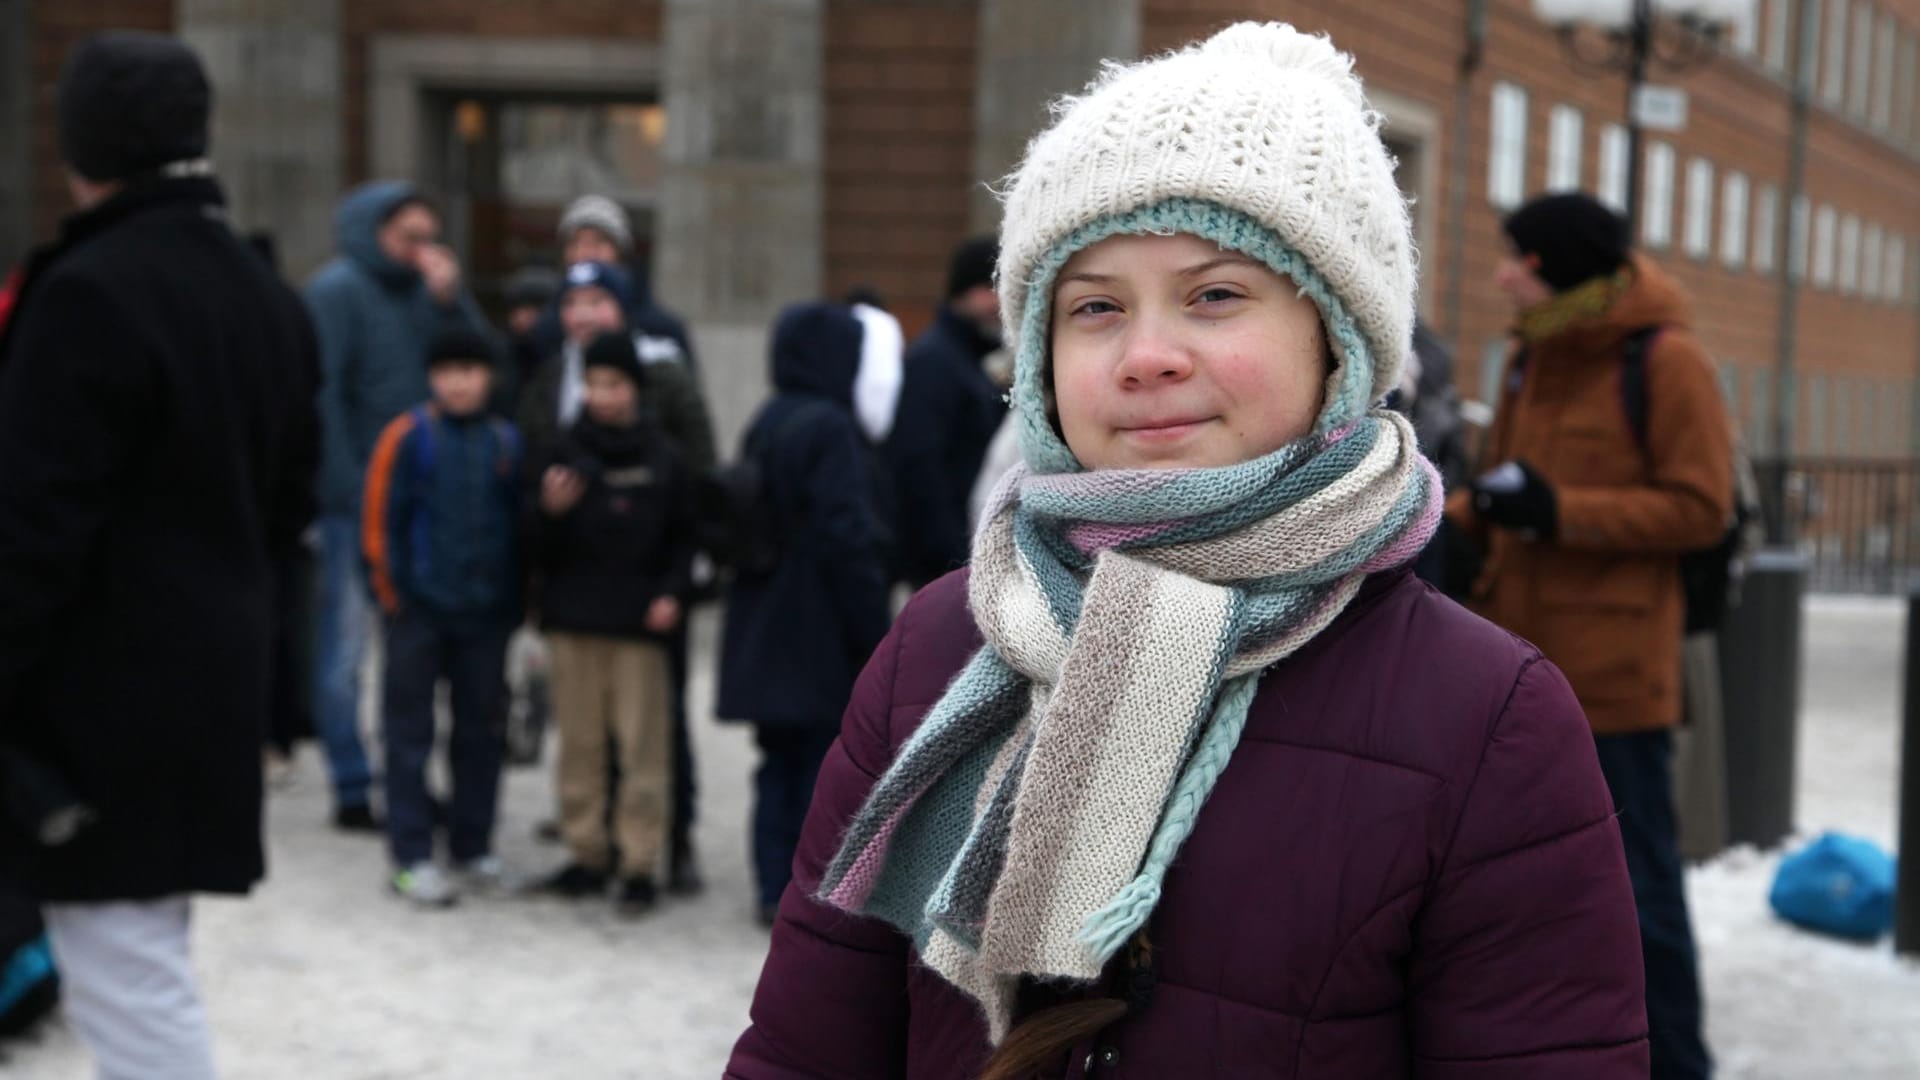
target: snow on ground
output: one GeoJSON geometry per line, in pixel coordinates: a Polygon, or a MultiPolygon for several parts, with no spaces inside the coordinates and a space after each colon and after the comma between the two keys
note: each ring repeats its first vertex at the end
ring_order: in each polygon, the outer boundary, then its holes
{"type": "MultiPolygon", "coordinates": [[[[1920,963],[1894,956],[1889,938],[1868,947],[1805,933],[1773,917],[1765,899],[1781,854],[1747,849],[1731,851],[1690,874],[1689,893],[1703,964],[1710,1040],[1726,1080],[1847,1077],[1851,1080],[1912,1080],[1920,1075],[1920,963]]],[[[1807,606],[1796,820],[1800,834],[1783,847],[1789,851],[1828,829],[1859,834],[1893,850],[1897,840],[1900,744],[1901,674],[1905,604],[1895,600],[1816,596],[1807,606]]]]}
{"type": "MultiPolygon", "coordinates": [[[[295,789],[274,794],[271,807],[272,876],[251,901],[207,900],[197,906],[196,949],[225,1075],[246,1080],[428,1080],[432,1078],[713,1078],[741,1027],[767,939],[752,923],[746,844],[747,787],[754,755],[747,732],[702,720],[697,731],[703,798],[698,836],[712,887],[702,899],[672,902],[644,921],[619,921],[601,906],[528,899],[472,900],[448,914],[410,911],[383,894],[384,857],[377,841],[335,835],[323,825],[327,802],[320,761],[308,750],[295,789]]],[[[1765,898],[1779,853],[1733,851],[1692,873],[1689,886],[1703,957],[1710,1037],[1726,1080],[1893,1080],[1920,1077],[1920,965],[1894,958],[1889,943],[1855,946],[1796,931],[1771,917],[1765,898]]],[[[1891,601],[1817,598],[1809,602],[1797,819],[1807,837],[1835,827],[1893,845],[1897,816],[1902,605],[1891,601]]],[[[559,862],[559,851],[532,840],[530,827],[549,812],[551,795],[544,769],[509,772],[500,835],[503,854],[522,871],[543,871],[559,862]]],[[[57,1026],[0,1068],[21,1080],[75,1080],[86,1075],[83,1053],[67,1031],[57,1026]]],[[[711,698],[712,627],[701,626],[705,662],[696,664],[695,716],[711,698]]]]}

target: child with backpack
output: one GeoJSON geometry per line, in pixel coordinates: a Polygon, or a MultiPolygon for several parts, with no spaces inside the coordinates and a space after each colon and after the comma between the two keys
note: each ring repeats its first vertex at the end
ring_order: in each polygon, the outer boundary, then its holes
{"type": "Polygon", "coordinates": [[[641,409],[642,365],[630,335],[617,330],[593,340],[583,352],[583,410],[538,471],[539,496],[532,539],[543,626],[551,643],[555,716],[560,738],[558,773],[562,833],[571,861],[547,881],[547,890],[572,898],[605,894],[611,873],[618,873],[617,908],[624,915],[642,915],[657,902],[656,870],[669,831],[673,741],[668,643],[680,625],[692,583],[695,531],[694,474],[675,445],[641,409]],[[619,765],[616,784],[608,784],[609,752],[619,765]]]}
{"type": "Polygon", "coordinates": [[[505,872],[491,846],[504,753],[505,649],[521,613],[520,524],[521,443],[514,425],[487,413],[496,350],[488,337],[463,329],[443,332],[430,345],[427,371],[432,398],[389,423],[370,459],[363,502],[362,539],[371,588],[386,620],[386,663],[384,697],[386,829],[395,869],[391,884],[396,893],[421,907],[450,907],[461,888],[434,863],[434,815],[424,776],[435,741],[435,690],[442,678],[449,683],[453,724],[450,742],[452,787],[447,825],[452,859],[465,887],[490,891],[504,884],[505,872]]]}

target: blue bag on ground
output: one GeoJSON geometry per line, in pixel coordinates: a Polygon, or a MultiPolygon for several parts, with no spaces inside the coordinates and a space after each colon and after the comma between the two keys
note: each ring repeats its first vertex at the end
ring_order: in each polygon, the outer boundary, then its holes
{"type": "Polygon", "coordinates": [[[1872,841],[1829,831],[1800,851],[1783,858],[1770,891],[1770,903],[1777,914],[1796,925],[1844,937],[1873,941],[1891,928],[1893,918],[1896,860],[1872,841]]]}

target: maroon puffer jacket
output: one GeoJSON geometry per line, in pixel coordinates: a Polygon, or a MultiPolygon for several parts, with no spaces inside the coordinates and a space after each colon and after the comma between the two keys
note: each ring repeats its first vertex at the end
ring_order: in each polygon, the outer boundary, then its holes
{"type": "MultiPolygon", "coordinates": [[[[1170,874],[1150,927],[1159,979],[1150,1007],[1075,1050],[1055,1075],[1142,1078],[1643,1078],[1649,1071],[1637,921],[1617,828],[1584,716],[1562,675],[1527,644],[1479,619],[1403,572],[1376,577],[1328,630],[1263,677],[1241,742],[1170,874]]],[[[750,1016],[725,1075],[742,1080],[803,1078],[953,1080],[975,1077],[989,1052],[977,1007],[913,958],[908,940],[881,922],[848,916],[808,898],[871,784],[980,641],[966,608],[964,570],[927,587],[907,608],[864,672],[823,770],[750,1016]]]]}

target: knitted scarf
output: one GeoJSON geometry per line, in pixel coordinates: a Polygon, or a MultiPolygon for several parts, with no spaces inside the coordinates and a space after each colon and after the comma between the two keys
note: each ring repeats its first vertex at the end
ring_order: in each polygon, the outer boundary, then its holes
{"type": "Polygon", "coordinates": [[[1018,468],[1000,483],[976,538],[969,601],[988,644],[971,659],[874,787],[819,886],[818,897],[841,909],[880,917],[912,936],[924,962],[982,1003],[994,1042],[1005,1033],[1021,975],[1091,981],[1152,912],[1168,867],[1237,743],[1260,672],[1310,640],[1345,608],[1368,574],[1409,562],[1433,534],[1442,506],[1439,481],[1400,416],[1382,411],[1287,446],[1266,457],[1227,468],[1034,474],[1018,468]]]}
{"type": "Polygon", "coordinates": [[[1528,344],[1535,344],[1555,336],[1571,325],[1601,318],[1632,285],[1633,275],[1630,268],[1624,267],[1615,273],[1593,278],[1520,313],[1517,322],[1518,335],[1528,344]]]}

